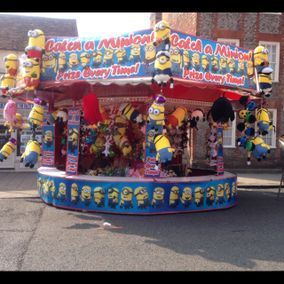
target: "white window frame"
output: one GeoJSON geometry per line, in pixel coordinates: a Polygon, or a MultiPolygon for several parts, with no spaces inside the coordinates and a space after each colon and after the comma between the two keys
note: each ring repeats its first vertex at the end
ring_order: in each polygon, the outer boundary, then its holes
{"type": "Polygon", "coordinates": [[[259,41],[259,45],[266,47],[266,45],[275,45],[276,47],[276,67],[274,71],[273,69],[273,82],[279,82],[279,75],[280,59],[280,42],[268,41],[259,41]]]}
{"type": "Polygon", "coordinates": [[[230,45],[234,45],[239,47],[240,45],[240,41],[239,39],[223,38],[217,38],[217,42],[230,45]]]}
{"type": "Polygon", "coordinates": [[[235,118],[231,123],[230,121],[231,125],[230,129],[232,130],[231,143],[226,145],[224,143],[224,132],[227,130],[223,129],[223,148],[236,148],[236,115],[235,113],[235,118]]]}
{"type": "MultiPolygon", "coordinates": [[[[277,123],[277,109],[268,108],[268,110],[271,114],[272,112],[272,117],[270,117],[271,121],[272,121],[274,126],[272,130],[271,143],[272,144],[268,144],[265,138],[267,136],[259,136],[265,141],[263,142],[269,145],[271,149],[276,149],[276,139],[277,135],[276,131],[277,123]]],[[[258,134],[257,131],[257,123],[256,121],[255,127],[256,131],[256,135],[258,134]]]]}

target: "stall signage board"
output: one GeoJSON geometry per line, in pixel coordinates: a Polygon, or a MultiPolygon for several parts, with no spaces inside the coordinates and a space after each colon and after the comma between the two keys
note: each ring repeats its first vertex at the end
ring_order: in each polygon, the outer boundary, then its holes
{"type": "Polygon", "coordinates": [[[73,108],[68,110],[68,132],[67,149],[66,170],[66,174],[69,175],[77,175],[78,173],[79,150],[80,128],[80,109],[78,108],[73,108]]]}
{"type": "MultiPolygon", "coordinates": [[[[154,37],[154,31],[149,29],[110,38],[77,38],[51,37],[47,38],[45,48],[45,55],[43,59],[43,66],[41,76],[41,81],[91,80],[114,79],[128,79],[135,78],[152,77],[154,69],[154,64],[156,49],[153,45],[154,37]]],[[[252,79],[253,74],[252,63],[252,50],[245,49],[238,47],[224,44],[172,30],[171,33],[171,46],[170,50],[172,66],[171,69],[173,78],[179,78],[185,80],[197,81],[209,84],[213,84],[250,89],[257,89],[252,79]]]]}
{"type": "Polygon", "coordinates": [[[42,166],[49,167],[54,167],[55,158],[55,154],[54,131],[54,124],[49,125],[47,122],[48,120],[47,111],[45,111],[45,113],[43,125],[43,130],[42,149],[42,166]]]}

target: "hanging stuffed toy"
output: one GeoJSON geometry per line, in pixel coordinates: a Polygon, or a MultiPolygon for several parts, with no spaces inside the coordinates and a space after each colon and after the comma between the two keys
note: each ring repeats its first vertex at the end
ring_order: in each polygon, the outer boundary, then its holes
{"type": "Polygon", "coordinates": [[[177,107],[167,118],[167,127],[171,129],[171,128],[175,128],[180,127],[182,126],[183,122],[187,120],[188,113],[186,108],[184,107],[177,107]]]}
{"type": "Polygon", "coordinates": [[[63,132],[64,127],[66,122],[67,122],[68,118],[68,111],[65,109],[60,109],[51,113],[47,122],[47,124],[54,124],[55,122],[58,123],[59,131],[62,132],[63,132]]]}
{"type": "Polygon", "coordinates": [[[45,104],[46,103],[38,98],[35,98],[34,101],[34,105],[28,116],[28,121],[32,130],[35,131],[36,128],[40,127],[43,123],[44,113],[44,109],[43,107],[45,104]]]}
{"type": "Polygon", "coordinates": [[[259,108],[261,109],[257,109],[256,114],[257,125],[259,134],[263,135],[267,135],[269,131],[273,130],[273,124],[270,119],[268,111],[266,108],[259,108]]]}
{"type": "Polygon", "coordinates": [[[121,105],[120,104],[119,110],[124,117],[125,117],[129,120],[135,123],[143,124],[143,118],[141,113],[133,107],[131,103],[125,103],[121,105]]]}
{"type": "Polygon", "coordinates": [[[8,74],[4,74],[1,78],[1,83],[0,88],[2,95],[2,97],[6,97],[8,95],[8,91],[16,86],[16,78],[8,74]]]}
{"type": "Polygon", "coordinates": [[[207,115],[207,121],[209,117],[210,114],[212,118],[212,120],[216,123],[228,124],[229,120],[233,121],[235,118],[235,114],[231,103],[228,99],[224,97],[219,97],[213,104],[213,105],[207,115]]]}
{"type": "Polygon", "coordinates": [[[18,71],[19,65],[19,61],[18,57],[14,54],[10,54],[4,57],[5,73],[8,74],[13,77],[16,78],[18,71]]]}
{"type": "Polygon", "coordinates": [[[99,122],[103,121],[102,114],[101,116],[99,102],[97,97],[96,94],[91,92],[83,97],[83,116],[86,122],[90,125],[96,124],[99,122]]]}
{"type": "Polygon", "coordinates": [[[24,72],[23,77],[26,91],[34,91],[38,88],[40,81],[40,66],[39,59],[35,58],[27,58],[23,63],[24,72]]]}
{"type": "Polygon", "coordinates": [[[11,99],[9,99],[7,103],[5,105],[3,111],[3,117],[5,121],[5,126],[9,126],[9,132],[15,131],[14,130],[13,126],[14,127],[16,120],[16,115],[17,107],[15,101],[14,101],[11,99]]]}
{"type": "Polygon", "coordinates": [[[17,143],[16,139],[12,138],[10,138],[8,142],[4,144],[0,151],[0,161],[3,162],[3,160],[8,158],[15,150],[17,145],[17,143]]]}
{"type": "Polygon", "coordinates": [[[189,126],[190,128],[194,128],[198,130],[197,126],[197,122],[200,121],[205,121],[205,117],[204,113],[201,109],[198,109],[194,110],[191,114],[190,119],[188,120],[189,122],[189,126]]]}
{"type": "Polygon", "coordinates": [[[41,152],[41,147],[38,141],[36,140],[29,140],[25,149],[25,151],[22,155],[20,161],[23,162],[25,167],[28,167],[33,168],[37,162],[41,152]]]}
{"type": "Polygon", "coordinates": [[[45,49],[45,36],[42,30],[38,29],[34,29],[36,30],[32,30],[28,31],[28,35],[29,39],[28,41],[28,45],[25,49],[25,53],[26,53],[28,58],[35,58],[41,60],[43,53],[44,55],[45,49]]]}
{"type": "Polygon", "coordinates": [[[165,135],[157,135],[154,140],[155,148],[157,153],[156,158],[156,166],[159,162],[161,163],[165,163],[172,160],[173,154],[173,153],[175,150],[176,149],[172,148],[168,139],[165,135]]]}
{"type": "Polygon", "coordinates": [[[246,142],[245,147],[245,148],[247,152],[247,164],[250,165],[251,163],[251,156],[252,156],[259,161],[261,161],[261,159],[266,159],[267,156],[270,152],[270,146],[265,143],[264,142],[262,138],[258,136],[255,137],[250,139],[246,142]]]}
{"type": "Polygon", "coordinates": [[[173,88],[173,77],[171,69],[172,65],[170,59],[170,53],[167,51],[159,51],[156,56],[156,57],[154,65],[154,71],[152,77],[152,83],[156,83],[157,84],[161,87],[165,87],[167,84],[169,80],[170,82],[170,88],[173,88]]]}
{"type": "Polygon", "coordinates": [[[256,70],[257,74],[254,74],[258,77],[258,81],[260,90],[260,94],[266,97],[270,97],[272,94],[272,82],[271,75],[273,71],[273,70],[269,65],[269,56],[268,58],[269,50],[262,46],[259,46],[254,49],[253,61],[254,59],[254,66],[256,70]]]}
{"type": "Polygon", "coordinates": [[[158,95],[148,110],[148,119],[147,117],[148,125],[153,128],[154,128],[157,126],[164,126],[165,124],[165,109],[164,105],[166,101],[165,97],[161,95],[158,95]]]}
{"type": "Polygon", "coordinates": [[[156,48],[156,52],[161,51],[159,50],[169,51],[170,49],[170,36],[171,30],[169,25],[166,21],[162,20],[155,25],[154,30],[154,40],[153,44],[156,48]]]}

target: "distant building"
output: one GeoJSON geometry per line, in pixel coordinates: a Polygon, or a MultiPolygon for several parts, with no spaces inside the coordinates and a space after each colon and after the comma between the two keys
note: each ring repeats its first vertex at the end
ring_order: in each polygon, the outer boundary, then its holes
{"type": "MultiPolygon", "coordinates": [[[[281,149],[279,148],[278,141],[279,136],[284,133],[284,125],[283,104],[284,96],[283,92],[284,86],[284,13],[152,13],[150,19],[150,23],[152,27],[159,21],[163,19],[169,22],[171,28],[182,32],[225,43],[242,47],[248,49],[253,49],[259,45],[263,45],[269,49],[270,53],[270,64],[274,70],[273,77],[273,96],[267,100],[267,105],[273,118],[274,125],[276,126],[276,131],[271,131],[264,139],[266,143],[270,145],[271,149],[270,157],[265,161],[253,161],[251,166],[246,166],[246,158],[244,150],[237,147],[236,140],[240,133],[236,129],[237,120],[234,121],[231,128],[224,132],[224,159],[226,168],[272,168],[281,167],[281,149]]],[[[206,164],[206,126],[204,125],[194,137],[194,145],[193,158],[198,165],[206,164]]],[[[242,107],[236,104],[235,109],[242,107]]]]}

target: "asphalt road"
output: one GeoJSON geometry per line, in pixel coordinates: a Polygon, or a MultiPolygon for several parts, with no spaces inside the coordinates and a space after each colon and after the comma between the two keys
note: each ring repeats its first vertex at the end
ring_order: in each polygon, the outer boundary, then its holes
{"type": "Polygon", "coordinates": [[[130,216],[103,214],[94,214],[62,210],[46,205],[38,198],[8,198],[0,199],[0,270],[22,270],[26,271],[49,270],[71,271],[75,270],[124,271],[197,271],[280,270],[284,270],[284,192],[277,201],[276,196],[277,189],[243,190],[238,191],[239,202],[237,206],[228,210],[211,212],[155,216],[130,216]],[[104,222],[111,223],[110,227],[103,226],[104,222]]]}

